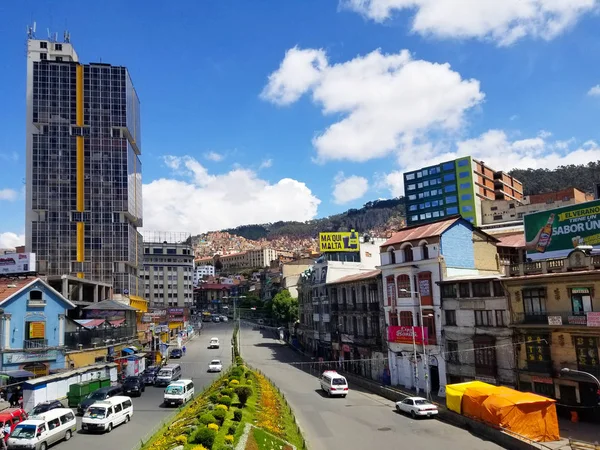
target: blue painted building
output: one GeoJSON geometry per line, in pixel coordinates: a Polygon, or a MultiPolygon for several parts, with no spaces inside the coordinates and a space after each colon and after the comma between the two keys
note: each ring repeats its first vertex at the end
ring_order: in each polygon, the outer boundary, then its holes
{"type": "Polygon", "coordinates": [[[47,375],[55,370],[65,368],[64,344],[65,328],[65,316],[68,309],[76,306],[47,284],[43,279],[35,277],[26,278],[0,278],[0,307],[4,311],[0,318],[0,348],[1,352],[0,367],[0,373],[10,374],[17,370],[33,372],[37,376],[47,375]]]}

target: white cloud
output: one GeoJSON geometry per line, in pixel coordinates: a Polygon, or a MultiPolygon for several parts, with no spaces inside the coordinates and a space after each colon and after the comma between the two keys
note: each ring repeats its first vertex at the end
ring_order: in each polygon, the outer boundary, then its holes
{"type": "Polygon", "coordinates": [[[600,96],[600,84],[598,84],[589,89],[589,90],[587,93],[587,95],[592,96],[600,96]]]}
{"type": "Polygon", "coordinates": [[[221,154],[214,151],[211,151],[206,153],[205,152],[204,157],[207,159],[214,162],[219,162],[223,160],[224,159],[224,155],[221,154]]]}
{"type": "Polygon", "coordinates": [[[24,245],[25,241],[25,234],[18,234],[11,232],[2,232],[0,235],[0,249],[13,249],[17,246],[24,245]]]}
{"type": "Polygon", "coordinates": [[[271,159],[267,159],[263,161],[262,161],[259,167],[259,169],[263,169],[272,167],[273,163],[273,160],[271,159]]]}
{"type": "Polygon", "coordinates": [[[6,188],[8,189],[0,189],[0,200],[15,201],[18,197],[18,193],[16,190],[10,189],[6,188]]]}
{"type": "Polygon", "coordinates": [[[334,179],[334,186],[333,193],[334,203],[339,204],[345,204],[363,197],[369,188],[368,180],[366,178],[358,176],[354,176],[345,177],[341,171],[334,179]]]}
{"type": "Polygon", "coordinates": [[[342,6],[358,12],[364,16],[377,22],[383,22],[391,18],[394,12],[406,10],[415,11],[412,23],[412,31],[422,35],[432,35],[439,38],[473,38],[493,40],[502,46],[511,44],[527,36],[549,40],[554,38],[576,23],[584,14],[589,13],[598,7],[598,0],[430,0],[340,0],[342,6]]]}
{"type": "Polygon", "coordinates": [[[214,175],[209,173],[198,161],[191,157],[181,157],[167,156],[164,162],[179,175],[178,179],[161,178],[143,186],[144,205],[144,228],[151,230],[183,230],[196,233],[238,226],[242,224],[275,222],[281,220],[305,221],[315,217],[320,201],[304,183],[288,178],[284,178],[273,184],[258,178],[256,173],[248,169],[235,168],[228,172],[214,175]]]}
{"type": "Polygon", "coordinates": [[[317,161],[338,160],[346,159],[360,162],[384,156],[396,150],[402,150],[403,142],[412,140],[433,131],[449,132],[459,129],[463,123],[466,111],[481,102],[484,97],[477,80],[465,80],[447,64],[439,64],[413,59],[407,49],[395,54],[383,54],[378,50],[343,63],[328,65],[326,55],[322,50],[294,48],[288,51],[279,69],[270,75],[268,84],[262,94],[262,98],[277,104],[289,104],[299,99],[302,94],[311,91],[314,102],[321,105],[324,114],[342,118],[312,140],[317,153],[317,161]]]}

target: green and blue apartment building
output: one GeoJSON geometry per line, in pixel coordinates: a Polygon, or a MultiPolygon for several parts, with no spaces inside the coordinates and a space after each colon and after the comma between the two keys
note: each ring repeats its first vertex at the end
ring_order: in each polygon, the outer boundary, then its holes
{"type": "Polygon", "coordinates": [[[520,182],[504,172],[491,169],[482,162],[469,156],[404,173],[405,198],[407,225],[412,226],[436,221],[447,216],[461,215],[465,219],[477,226],[481,225],[481,200],[521,200],[523,196],[523,188],[520,182]]]}

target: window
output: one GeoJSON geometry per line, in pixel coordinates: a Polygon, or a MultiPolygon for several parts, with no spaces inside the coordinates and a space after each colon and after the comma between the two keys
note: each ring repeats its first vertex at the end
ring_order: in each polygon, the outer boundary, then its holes
{"type": "Polygon", "coordinates": [[[410,246],[408,246],[403,249],[404,257],[404,262],[409,262],[413,261],[413,256],[412,247],[410,246]]]}
{"type": "Polygon", "coordinates": [[[440,168],[438,167],[433,167],[435,168],[430,168],[429,171],[429,175],[433,175],[439,173],[440,173],[440,168]]]}
{"type": "Polygon", "coordinates": [[[465,194],[461,195],[461,200],[466,201],[468,201],[472,199],[472,195],[470,194],[465,194]]]}
{"type": "Polygon", "coordinates": [[[474,338],[474,350],[476,374],[481,375],[496,376],[496,362],[495,339],[490,336],[478,336],[474,338]]]}
{"type": "Polygon", "coordinates": [[[589,288],[572,288],[570,290],[572,306],[572,311],[574,315],[585,315],[586,312],[592,312],[592,307],[591,292],[589,288]]]}
{"type": "Polygon", "coordinates": [[[414,194],[412,194],[408,196],[409,201],[413,201],[416,200],[416,195],[414,194]]]}
{"type": "Polygon", "coordinates": [[[503,296],[504,296],[504,290],[502,284],[503,283],[499,281],[495,281],[493,282],[494,296],[498,297],[503,296]]]}
{"type": "Polygon", "coordinates": [[[473,282],[472,285],[473,293],[473,297],[488,297],[491,295],[490,288],[490,283],[486,281],[484,282],[473,282]]]}
{"type": "Polygon", "coordinates": [[[410,280],[409,276],[405,274],[402,274],[397,277],[398,289],[398,297],[411,297],[411,291],[410,280]]]}
{"type": "Polygon", "coordinates": [[[63,61],[63,57],[58,57],[58,56],[54,59],[58,62],[62,62],[63,61]]]}
{"type": "Polygon", "coordinates": [[[450,215],[458,214],[458,208],[456,207],[449,207],[451,208],[447,208],[446,211],[447,214],[450,215]]]}
{"type": "Polygon", "coordinates": [[[435,325],[434,314],[433,310],[423,310],[423,325],[427,328],[428,332],[428,340],[429,344],[436,344],[436,332],[435,325]]]}
{"type": "Polygon", "coordinates": [[[121,412],[122,410],[122,405],[120,404],[118,404],[114,406],[115,413],[121,412]]]}
{"type": "Polygon", "coordinates": [[[423,180],[423,187],[429,187],[429,181],[425,180],[424,182],[423,180]]]}
{"type": "Polygon", "coordinates": [[[416,179],[415,178],[415,174],[413,173],[409,173],[411,174],[406,174],[406,180],[408,181],[416,179]]]}
{"type": "Polygon", "coordinates": [[[418,215],[414,215],[412,216],[411,217],[411,221],[415,221],[419,220],[419,216],[418,215]]]}
{"type": "Polygon", "coordinates": [[[428,212],[426,214],[425,212],[426,219],[430,219],[431,218],[431,214],[432,213],[428,212]]]}
{"type": "Polygon", "coordinates": [[[425,214],[420,214],[419,218],[421,219],[419,220],[424,220],[425,218],[425,214]]]}
{"type": "MultiPolygon", "coordinates": [[[[398,326],[398,318],[397,314],[390,311],[389,314],[389,320],[390,326],[398,326]]],[[[344,315],[344,321],[346,321],[346,317],[344,315]]]]}
{"type": "Polygon", "coordinates": [[[425,261],[425,259],[429,259],[429,250],[427,244],[424,244],[421,246],[422,250],[422,257],[425,261]]]}
{"type": "Polygon", "coordinates": [[[422,199],[424,197],[423,194],[424,193],[419,193],[418,196],[419,199],[422,199]]]}
{"type": "Polygon", "coordinates": [[[417,172],[417,178],[422,178],[422,172],[418,171],[420,172],[417,172]]]}
{"type": "Polygon", "coordinates": [[[456,298],[456,284],[442,284],[441,287],[441,294],[443,299],[449,299],[456,298]]]}
{"type": "Polygon", "coordinates": [[[454,192],[456,191],[456,186],[454,185],[448,185],[444,187],[444,191],[447,193],[454,192]]]}
{"type": "Polygon", "coordinates": [[[461,207],[462,212],[472,212],[473,208],[472,206],[468,205],[461,207]]]}
{"type": "Polygon", "coordinates": [[[448,196],[445,198],[446,204],[456,203],[457,201],[457,197],[453,195],[449,196],[448,196]]]}
{"type": "Polygon", "coordinates": [[[431,203],[429,202],[425,202],[424,206],[425,208],[429,208],[431,207],[431,203]]]}
{"type": "Polygon", "coordinates": [[[47,54],[45,53],[40,53],[40,60],[47,60],[47,54]]]}
{"type": "Polygon", "coordinates": [[[416,185],[414,184],[410,184],[407,186],[407,190],[414,190],[416,187],[416,185]]]}
{"type": "Polygon", "coordinates": [[[440,215],[439,211],[434,211],[432,214],[433,217],[436,218],[440,216],[440,215]]]}
{"type": "Polygon", "coordinates": [[[454,163],[452,162],[447,162],[442,165],[442,169],[445,171],[452,170],[454,169],[454,163]]]}
{"type": "Polygon", "coordinates": [[[505,326],[504,319],[504,311],[502,310],[497,310],[495,311],[496,319],[496,325],[497,327],[501,327],[505,326]]]}
{"type": "Polygon", "coordinates": [[[456,324],[456,311],[454,310],[446,310],[445,313],[445,321],[446,321],[445,325],[455,326],[456,324]]]}
{"type": "Polygon", "coordinates": [[[457,162],[457,166],[459,167],[463,167],[468,165],[469,161],[468,159],[462,159],[457,162]]]}
{"type": "Polygon", "coordinates": [[[412,311],[401,311],[400,314],[400,326],[404,326],[411,327],[413,326],[413,315],[412,311]]]}
{"type": "Polygon", "coordinates": [[[47,49],[47,42],[40,42],[40,48],[43,49],[47,49]]]}
{"type": "Polygon", "coordinates": [[[29,300],[33,302],[42,302],[43,300],[42,291],[36,290],[31,290],[29,293],[29,300]]]}
{"type": "Polygon", "coordinates": [[[460,172],[459,174],[459,178],[467,178],[469,176],[469,172],[460,172]]]}
{"type": "Polygon", "coordinates": [[[450,174],[445,174],[443,177],[444,182],[450,181],[454,181],[455,179],[455,174],[453,173],[448,173],[450,174]]]}
{"type": "Polygon", "coordinates": [[[526,356],[528,364],[528,368],[530,369],[534,368],[536,364],[543,363],[547,363],[551,361],[549,341],[547,335],[528,335],[526,338],[526,356]]]}
{"type": "Polygon", "coordinates": [[[57,43],[54,45],[54,49],[57,51],[62,51],[62,44],[57,43]]]}
{"type": "Polygon", "coordinates": [[[153,254],[163,254],[163,249],[161,248],[153,248],[153,254]]]}
{"type": "Polygon", "coordinates": [[[437,207],[439,203],[437,200],[435,200],[431,202],[431,204],[433,207],[437,207]]]}
{"type": "Polygon", "coordinates": [[[475,310],[475,322],[476,326],[482,326],[489,327],[494,326],[493,317],[493,311],[483,310],[475,310]]]}
{"type": "Polygon", "coordinates": [[[459,357],[458,343],[454,341],[447,341],[446,346],[446,361],[453,363],[460,364],[459,357]]]}
{"type": "Polygon", "coordinates": [[[416,211],[417,209],[417,205],[410,205],[409,207],[409,211],[416,211]]]}
{"type": "Polygon", "coordinates": [[[418,183],[417,186],[418,189],[421,189],[423,187],[423,183],[418,183]]]}
{"type": "Polygon", "coordinates": [[[430,195],[429,191],[425,191],[424,193],[423,191],[423,197],[429,197],[430,195]]]}
{"type": "Polygon", "coordinates": [[[532,288],[528,289],[523,289],[522,294],[525,316],[540,316],[545,317],[546,308],[545,310],[546,291],[545,288],[532,288]]]}

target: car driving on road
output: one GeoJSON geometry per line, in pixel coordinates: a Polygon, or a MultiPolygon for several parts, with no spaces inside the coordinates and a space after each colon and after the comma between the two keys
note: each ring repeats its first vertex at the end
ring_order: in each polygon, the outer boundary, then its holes
{"type": "Polygon", "coordinates": [[[142,377],[143,380],[145,384],[154,385],[156,382],[156,377],[159,371],[160,371],[160,367],[158,366],[150,366],[143,372],[142,377]]]}
{"type": "Polygon", "coordinates": [[[129,396],[133,395],[140,396],[145,390],[145,385],[141,377],[137,376],[128,376],[124,381],[122,386],[123,388],[123,393],[129,396]]]}
{"type": "Polygon", "coordinates": [[[57,400],[42,402],[38,404],[30,411],[29,416],[35,416],[51,410],[59,408],[64,408],[61,402],[57,400]]]}
{"type": "Polygon", "coordinates": [[[218,349],[220,345],[219,340],[218,338],[214,337],[212,337],[209,342],[209,344],[208,348],[211,349],[215,348],[218,349]]]}
{"type": "Polygon", "coordinates": [[[412,418],[421,417],[430,417],[434,416],[438,414],[438,407],[426,399],[421,397],[408,397],[403,400],[396,403],[396,409],[399,413],[403,412],[411,415],[412,418]]]}
{"type": "Polygon", "coordinates": [[[170,354],[170,358],[180,358],[184,355],[183,354],[182,350],[178,348],[175,348],[171,350],[170,354]]]}
{"type": "Polygon", "coordinates": [[[222,370],[222,364],[220,360],[217,359],[210,361],[208,371],[211,372],[221,372],[222,370]]]}

